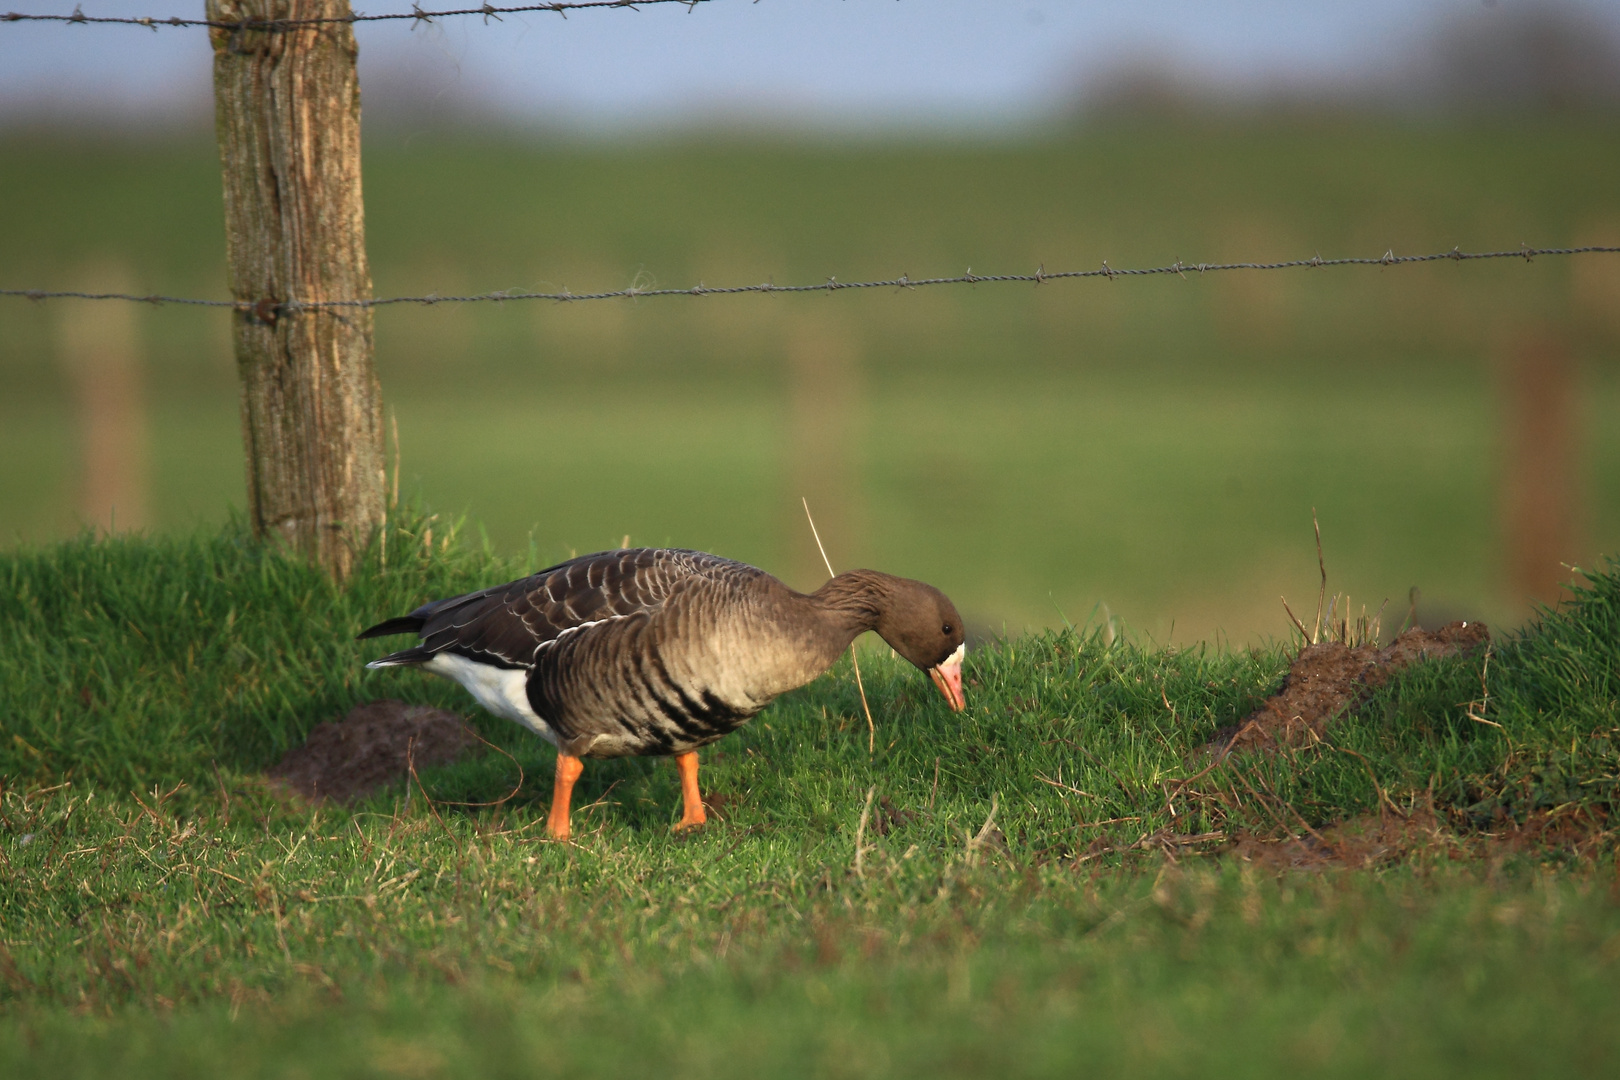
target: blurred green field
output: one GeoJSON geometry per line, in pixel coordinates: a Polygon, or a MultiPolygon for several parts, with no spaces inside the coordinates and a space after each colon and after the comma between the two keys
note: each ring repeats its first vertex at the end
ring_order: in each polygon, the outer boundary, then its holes
{"type": "MultiPolygon", "coordinates": [[[[449,518],[466,512],[500,550],[547,558],[631,541],[707,548],[769,567],[801,586],[819,580],[798,500],[810,496],[837,566],[874,565],[939,583],[981,627],[1017,629],[1113,615],[1163,640],[1282,635],[1281,592],[1309,608],[1317,585],[1310,510],[1320,511],[1332,584],[1373,607],[1421,585],[1429,621],[1454,614],[1516,623],[1528,606],[1506,579],[1501,522],[1503,363],[1524,340],[1561,340],[1578,363],[1581,407],[1578,537],[1563,559],[1585,565],[1620,542],[1620,396],[1620,258],[1539,261],[821,295],[384,309],[377,317],[378,365],[400,432],[403,487],[449,518]]],[[[1620,141],[1612,121],[1547,122],[1469,131],[1348,121],[1312,124],[1256,122],[1107,128],[1028,144],[745,143],[711,140],[623,145],[422,136],[369,144],[365,166],[370,251],[378,294],[799,281],[1160,263],[1620,242],[1620,141]]],[[[224,296],[217,166],[208,142],[96,144],[11,136],[0,147],[0,282],[70,288],[97,259],[126,263],[140,291],[224,296]]],[[[224,314],[164,307],[138,316],[149,380],[152,518],[160,530],[219,520],[243,500],[234,379],[224,314]]],[[[76,529],[77,434],[56,345],[72,305],[0,303],[0,543],[47,540],[76,529]]]]}

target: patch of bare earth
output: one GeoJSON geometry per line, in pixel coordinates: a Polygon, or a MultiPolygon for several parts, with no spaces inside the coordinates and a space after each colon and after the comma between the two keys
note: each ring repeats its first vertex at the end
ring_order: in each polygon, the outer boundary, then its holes
{"type": "Polygon", "coordinates": [[[1303,746],[1324,738],[1331,723],[1388,681],[1395,673],[1423,659],[1470,654],[1484,648],[1491,641],[1485,623],[1453,622],[1433,632],[1416,628],[1407,631],[1385,648],[1368,645],[1353,647],[1338,641],[1306,645],[1291,666],[1283,687],[1238,725],[1219,730],[1206,749],[1219,757],[1233,752],[1303,746]]]}
{"type": "Polygon", "coordinates": [[[417,769],[449,763],[472,751],[480,743],[460,717],[443,710],[389,699],[359,704],[341,720],[318,724],[303,745],[291,750],[266,774],[275,785],[308,801],[352,802],[407,777],[413,764],[417,769]]]}
{"type": "Polygon", "coordinates": [[[1282,838],[1242,835],[1234,838],[1224,853],[1251,863],[1279,869],[1370,869],[1415,858],[1444,858],[1448,860],[1487,860],[1513,854],[1542,855],[1558,851],[1582,859],[1594,858],[1613,848],[1615,836],[1603,812],[1583,808],[1570,812],[1536,812],[1523,822],[1506,821],[1488,830],[1459,830],[1429,808],[1403,814],[1392,812],[1355,818],[1310,833],[1282,838]]]}
{"type": "MultiPolygon", "coordinates": [[[[1533,814],[1524,822],[1502,820],[1486,830],[1459,828],[1429,807],[1403,813],[1393,808],[1313,829],[1285,806],[1278,806],[1277,819],[1286,826],[1283,835],[1240,834],[1231,838],[1221,851],[1227,855],[1274,868],[1371,868],[1412,858],[1487,859],[1506,854],[1545,852],[1555,849],[1581,857],[1593,856],[1613,844],[1614,831],[1603,812],[1586,808],[1533,814]]],[[[1204,751],[1217,760],[1234,753],[1304,747],[1327,740],[1333,724],[1401,670],[1421,660],[1481,652],[1491,641],[1485,624],[1454,622],[1434,631],[1411,629],[1384,648],[1329,642],[1306,645],[1291,666],[1283,687],[1240,723],[1217,732],[1204,751]]]]}

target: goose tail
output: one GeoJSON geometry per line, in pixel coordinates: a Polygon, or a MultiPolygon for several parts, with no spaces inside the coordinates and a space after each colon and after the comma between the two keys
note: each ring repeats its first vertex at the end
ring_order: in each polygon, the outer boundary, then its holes
{"type": "Polygon", "coordinates": [[[432,659],[434,653],[423,646],[419,645],[414,647],[389,654],[370,662],[366,665],[367,669],[377,669],[398,666],[410,666],[423,664],[432,659]]]}
{"type": "Polygon", "coordinates": [[[393,618],[368,628],[357,635],[357,640],[411,633],[420,633],[426,623],[426,619],[417,612],[409,615],[393,618]]]}

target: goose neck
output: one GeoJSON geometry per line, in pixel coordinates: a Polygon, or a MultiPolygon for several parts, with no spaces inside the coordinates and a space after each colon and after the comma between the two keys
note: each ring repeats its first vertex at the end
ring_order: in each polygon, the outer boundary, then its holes
{"type": "Polygon", "coordinates": [[[808,597],[816,609],[843,639],[840,649],[862,633],[876,628],[888,601],[887,576],[873,571],[855,570],[835,576],[808,597]]]}

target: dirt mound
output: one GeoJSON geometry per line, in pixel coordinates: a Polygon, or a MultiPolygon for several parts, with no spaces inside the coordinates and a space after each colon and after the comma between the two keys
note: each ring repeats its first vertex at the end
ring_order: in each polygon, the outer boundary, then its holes
{"type": "Polygon", "coordinates": [[[289,751],[266,775],[309,801],[351,802],[407,776],[412,760],[418,769],[455,760],[479,744],[459,716],[439,709],[392,700],[382,700],[357,705],[342,721],[322,723],[311,732],[304,745],[289,751]]]}
{"type": "Polygon", "coordinates": [[[1330,722],[1385,683],[1396,672],[1422,659],[1472,653],[1490,642],[1488,628],[1482,623],[1453,622],[1435,631],[1411,629],[1382,649],[1369,645],[1354,648],[1335,641],[1305,646],[1292,664],[1283,687],[1240,724],[1217,732],[1207,749],[1219,755],[1238,750],[1303,745],[1323,736],[1330,722]]]}

